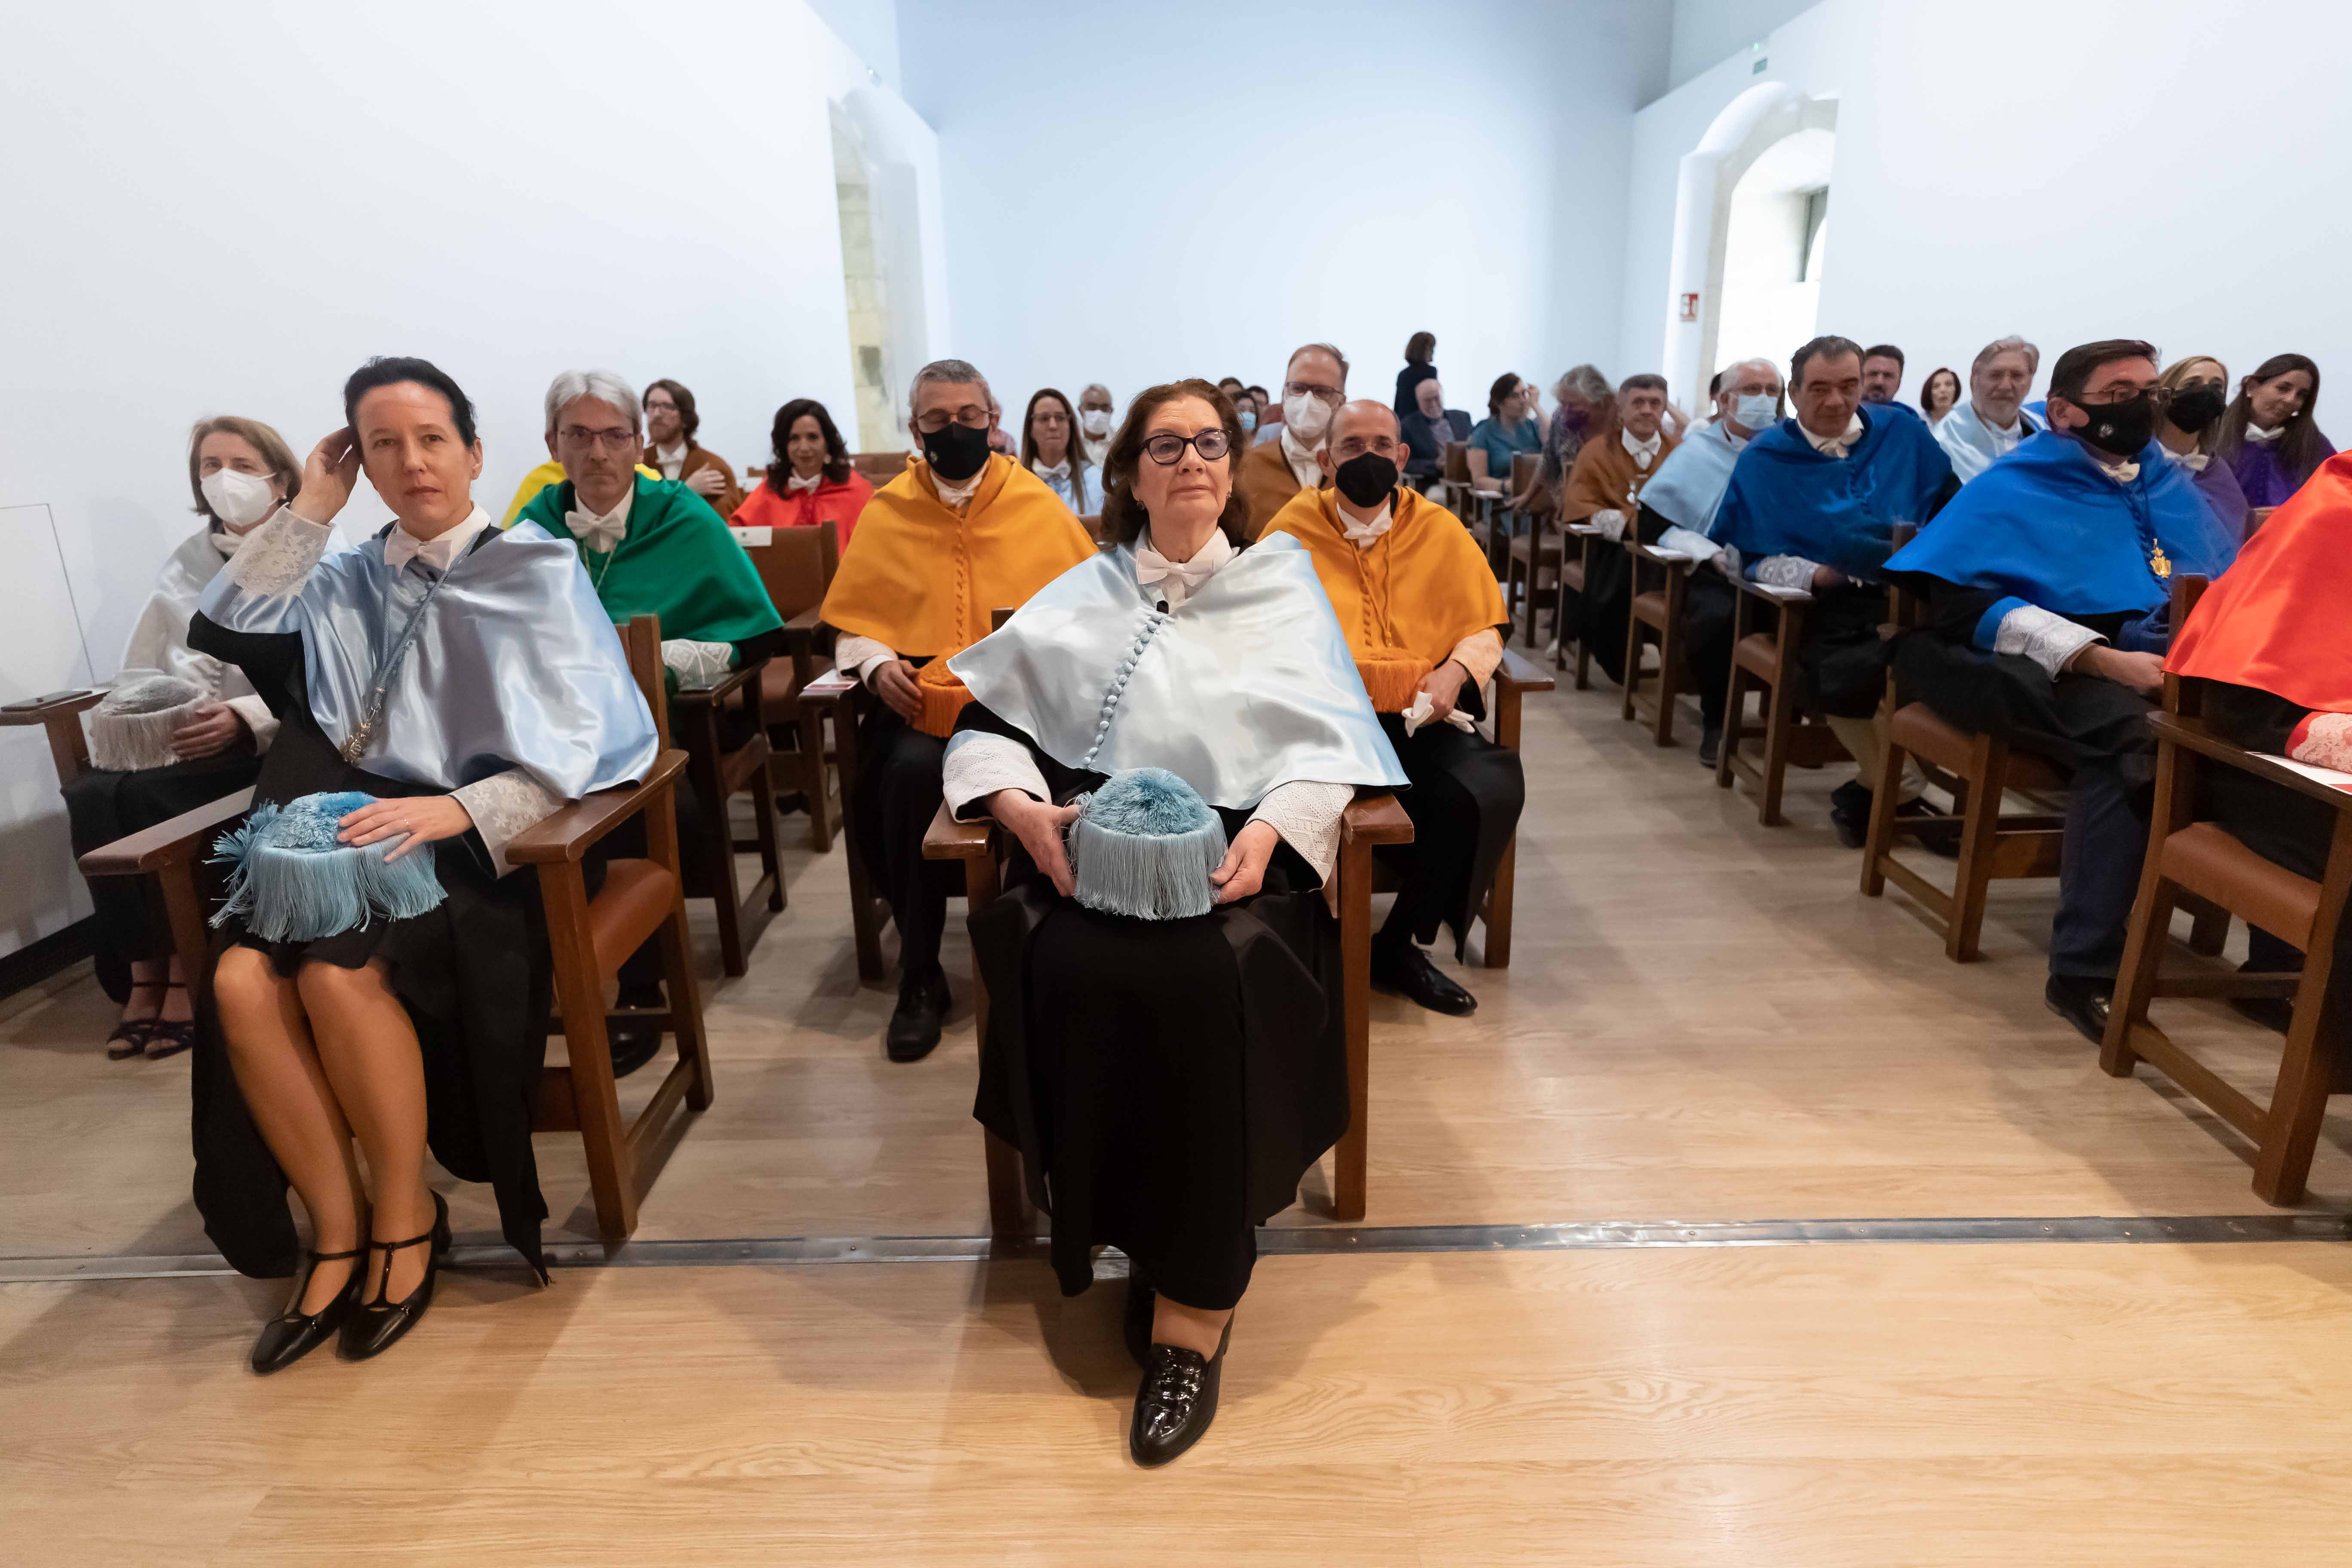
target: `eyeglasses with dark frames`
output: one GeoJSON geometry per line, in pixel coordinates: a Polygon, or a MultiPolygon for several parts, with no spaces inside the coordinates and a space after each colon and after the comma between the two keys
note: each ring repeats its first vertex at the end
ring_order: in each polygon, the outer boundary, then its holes
{"type": "Polygon", "coordinates": [[[1226,457],[1231,448],[1230,437],[1222,426],[1212,426],[1188,437],[1164,432],[1148,438],[1143,445],[1143,450],[1154,462],[1163,467],[1171,466],[1180,461],[1188,445],[1205,461],[1213,463],[1226,457]]]}

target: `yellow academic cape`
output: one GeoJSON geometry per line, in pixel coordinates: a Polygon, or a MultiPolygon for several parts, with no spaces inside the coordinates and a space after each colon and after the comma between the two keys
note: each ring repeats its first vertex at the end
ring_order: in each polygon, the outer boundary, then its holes
{"type": "Polygon", "coordinates": [[[1395,491],[1391,526],[1367,550],[1347,540],[1335,489],[1301,490],[1270,521],[1265,533],[1289,532],[1307,546],[1378,710],[1400,711],[1408,707],[1422,678],[1450,656],[1463,638],[1507,621],[1501,593],[1487,560],[1459,519],[1439,504],[1407,488],[1395,491]]]}
{"type": "MultiPolygon", "coordinates": [[[[568,476],[561,461],[551,460],[536,467],[526,475],[499,526],[503,530],[510,528],[524,508],[549,486],[564,482],[568,476]]],[[[660,482],[663,477],[657,469],[639,462],[635,470],[645,478],[660,482]]]]}

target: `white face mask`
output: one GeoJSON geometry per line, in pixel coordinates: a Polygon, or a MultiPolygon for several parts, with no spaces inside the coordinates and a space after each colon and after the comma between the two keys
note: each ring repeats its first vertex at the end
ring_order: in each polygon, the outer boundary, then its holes
{"type": "Polygon", "coordinates": [[[1109,410],[1091,409],[1082,410],[1079,416],[1080,428],[1087,437],[1098,439],[1108,435],[1109,431],[1111,419],[1109,410]]]}
{"type": "Polygon", "coordinates": [[[1737,398],[1732,417],[1738,423],[1753,432],[1766,428],[1777,422],[1778,399],[1763,395],[1745,395],[1737,398]]]}
{"type": "Polygon", "coordinates": [[[1322,400],[1309,394],[1299,394],[1285,398],[1283,405],[1286,425],[1301,444],[1310,446],[1321,437],[1328,425],[1331,411],[1322,400]]]}
{"type": "Polygon", "coordinates": [[[215,516],[231,528],[243,529],[257,523],[277,508],[278,500],[268,479],[226,468],[222,468],[202,479],[201,489],[215,516]]]}

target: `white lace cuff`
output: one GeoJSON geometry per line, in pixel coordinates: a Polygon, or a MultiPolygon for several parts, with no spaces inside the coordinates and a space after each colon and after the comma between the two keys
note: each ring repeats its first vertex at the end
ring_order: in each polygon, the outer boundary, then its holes
{"type": "Polygon", "coordinates": [[[1601,535],[1612,542],[1622,540],[1627,522],[1626,515],[1622,510],[1605,509],[1591,513],[1588,521],[1601,531],[1601,535]]]}
{"type": "Polygon", "coordinates": [[[898,658],[895,651],[877,639],[854,634],[842,634],[837,639],[835,647],[835,665],[838,671],[855,678],[862,683],[869,681],[875,668],[898,658]]]}
{"type": "Polygon", "coordinates": [[[522,769],[511,769],[450,792],[467,811],[492,858],[494,876],[503,877],[511,868],[503,855],[505,846],[521,833],[554,813],[564,803],[522,769]]]}
{"type": "Polygon", "coordinates": [[[664,665],[677,676],[680,689],[705,688],[715,684],[732,668],[735,649],[730,643],[673,639],[661,642],[660,650],[664,665]]]}
{"type": "Polygon", "coordinates": [[[1472,634],[1457,643],[1449,657],[1468,671],[1470,686],[1483,689],[1491,679],[1502,661],[1503,648],[1498,632],[1489,626],[1472,634]]]}
{"type": "Polygon", "coordinates": [[[2005,614],[1998,626],[1993,651],[1998,655],[2021,656],[2033,661],[2053,681],[2086,646],[2105,640],[2098,633],[2039,606],[2025,604],[2005,614]]]}
{"type": "Polygon", "coordinates": [[[266,752],[274,740],[279,721],[269,710],[266,702],[257,694],[225,699],[225,705],[238,714],[251,734],[257,752],[266,752]]]}
{"type": "Polygon", "coordinates": [[[952,736],[944,753],[942,771],[943,795],[951,816],[965,821],[982,814],[973,809],[1001,789],[1019,789],[1043,803],[1052,804],[1052,796],[1028,747],[1008,737],[969,730],[952,736]]]}
{"type": "Polygon", "coordinates": [[[1355,795],[1352,785],[1295,780],[1276,787],[1262,799],[1250,820],[1267,822],[1328,883],[1335,865],[1342,815],[1355,795]]]}
{"type": "Polygon", "coordinates": [[[254,595],[282,595],[299,587],[322,558],[334,537],[332,525],[314,523],[296,513],[290,505],[284,505],[255,528],[223,570],[236,585],[254,595]]]}
{"type": "Polygon", "coordinates": [[[1757,561],[1750,576],[1753,581],[1764,586],[1811,592],[1819,564],[1804,558],[1791,555],[1773,555],[1757,561]]]}
{"type": "Polygon", "coordinates": [[[2297,727],[2303,737],[2299,743],[2293,743],[2288,753],[2294,760],[2342,772],[2352,772],[2352,714],[2322,711],[2310,714],[2297,727]]]}

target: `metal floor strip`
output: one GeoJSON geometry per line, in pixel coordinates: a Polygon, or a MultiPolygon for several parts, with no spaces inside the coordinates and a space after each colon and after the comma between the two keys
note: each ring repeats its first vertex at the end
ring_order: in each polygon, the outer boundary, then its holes
{"type": "MultiPolygon", "coordinates": [[[[1257,1233],[1260,1256],[1768,1247],[1829,1244],[2221,1243],[2352,1241],[2352,1214],[2273,1213],[2243,1215],[1899,1218],[1733,1222],[1592,1222],[1522,1226],[1264,1227],[1257,1233]]],[[[555,1268],[702,1268],[896,1263],[957,1263],[1044,1257],[1043,1242],[1001,1244],[987,1237],[865,1237],[633,1241],[616,1246],[562,1239],[546,1247],[555,1268]]],[[[222,1276],[233,1273],[217,1255],[0,1258],[0,1284],[222,1276]]],[[[486,1234],[454,1247],[452,1265],[493,1269],[517,1265],[511,1250],[486,1234]]]]}

